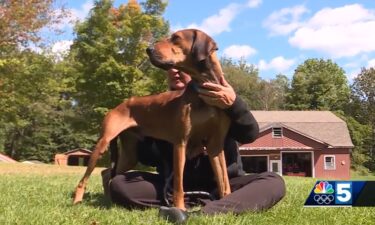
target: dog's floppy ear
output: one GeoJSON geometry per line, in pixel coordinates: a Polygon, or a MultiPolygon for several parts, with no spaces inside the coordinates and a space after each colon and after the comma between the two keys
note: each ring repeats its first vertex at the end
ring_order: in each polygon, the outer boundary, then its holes
{"type": "Polygon", "coordinates": [[[201,31],[197,30],[193,30],[194,34],[194,38],[192,46],[192,55],[197,61],[201,61],[205,60],[208,56],[212,54],[212,52],[218,50],[218,48],[214,40],[206,34],[201,31]]]}

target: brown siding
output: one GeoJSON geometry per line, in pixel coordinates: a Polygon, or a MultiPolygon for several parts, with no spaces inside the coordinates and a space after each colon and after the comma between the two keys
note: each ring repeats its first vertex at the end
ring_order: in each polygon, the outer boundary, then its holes
{"type": "Polygon", "coordinates": [[[315,176],[318,178],[324,178],[345,179],[350,179],[350,158],[349,149],[326,149],[322,151],[315,151],[315,155],[314,153],[315,158],[314,163],[315,161],[315,176]],[[325,170],[324,165],[324,156],[328,156],[329,155],[334,155],[335,157],[335,170],[325,170]]]}
{"type": "Polygon", "coordinates": [[[56,154],[55,157],[55,164],[58,165],[67,165],[67,157],[68,159],[67,155],[61,154],[56,154]]]}

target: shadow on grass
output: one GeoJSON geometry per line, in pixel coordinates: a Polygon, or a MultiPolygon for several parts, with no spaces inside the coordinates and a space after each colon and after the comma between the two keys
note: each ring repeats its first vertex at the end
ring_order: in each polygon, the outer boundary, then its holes
{"type": "Polygon", "coordinates": [[[88,193],[87,192],[86,197],[88,200],[87,205],[89,205],[98,208],[105,209],[109,209],[112,207],[112,203],[109,197],[105,196],[104,193],[88,193]]]}

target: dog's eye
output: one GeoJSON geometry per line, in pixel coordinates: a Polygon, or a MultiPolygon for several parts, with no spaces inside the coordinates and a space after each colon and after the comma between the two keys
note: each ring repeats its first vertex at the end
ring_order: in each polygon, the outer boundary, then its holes
{"type": "Polygon", "coordinates": [[[176,35],[172,35],[171,38],[171,42],[177,43],[175,42],[177,42],[181,39],[180,36],[176,35]]]}

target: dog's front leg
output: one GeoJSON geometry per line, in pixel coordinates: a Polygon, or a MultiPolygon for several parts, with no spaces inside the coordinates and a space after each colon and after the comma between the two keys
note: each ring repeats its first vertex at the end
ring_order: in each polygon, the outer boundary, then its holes
{"type": "Polygon", "coordinates": [[[221,198],[231,193],[228,175],[225,160],[224,152],[222,151],[217,155],[210,155],[209,157],[212,167],[216,180],[217,184],[218,192],[221,198]]]}
{"type": "Polygon", "coordinates": [[[210,161],[216,180],[217,184],[218,192],[221,198],[231,193],[231,191],[227,169],[224,150],[223,149],[223,144],[222,144],[216,140],[223,140],[223,139],[212,137],[209,141],[207,147],[207,149],[210,161]]]}
{"type": "Polygon", "coordinates": [[[227,169],[226,161],[225,156],[224,150],[222,150],[219,154],[218,156],[219,160],[219,165],[220,163],[221,170],[223,174],[223,180],[224,188],[223,195],[220,197],[223,197],[231,193],[231,190],[229,180],[227,169]]]}
{"type": "Polygon", "coordinates": [[[186,210],[184,200],[183,178],[183,175],[186,157],[186,143],[182,142],[184,143],[174,144],[173,161],[174,176],[173,189],[173,200],[175,207],[179,208],[183,210],[186,210]]]}

